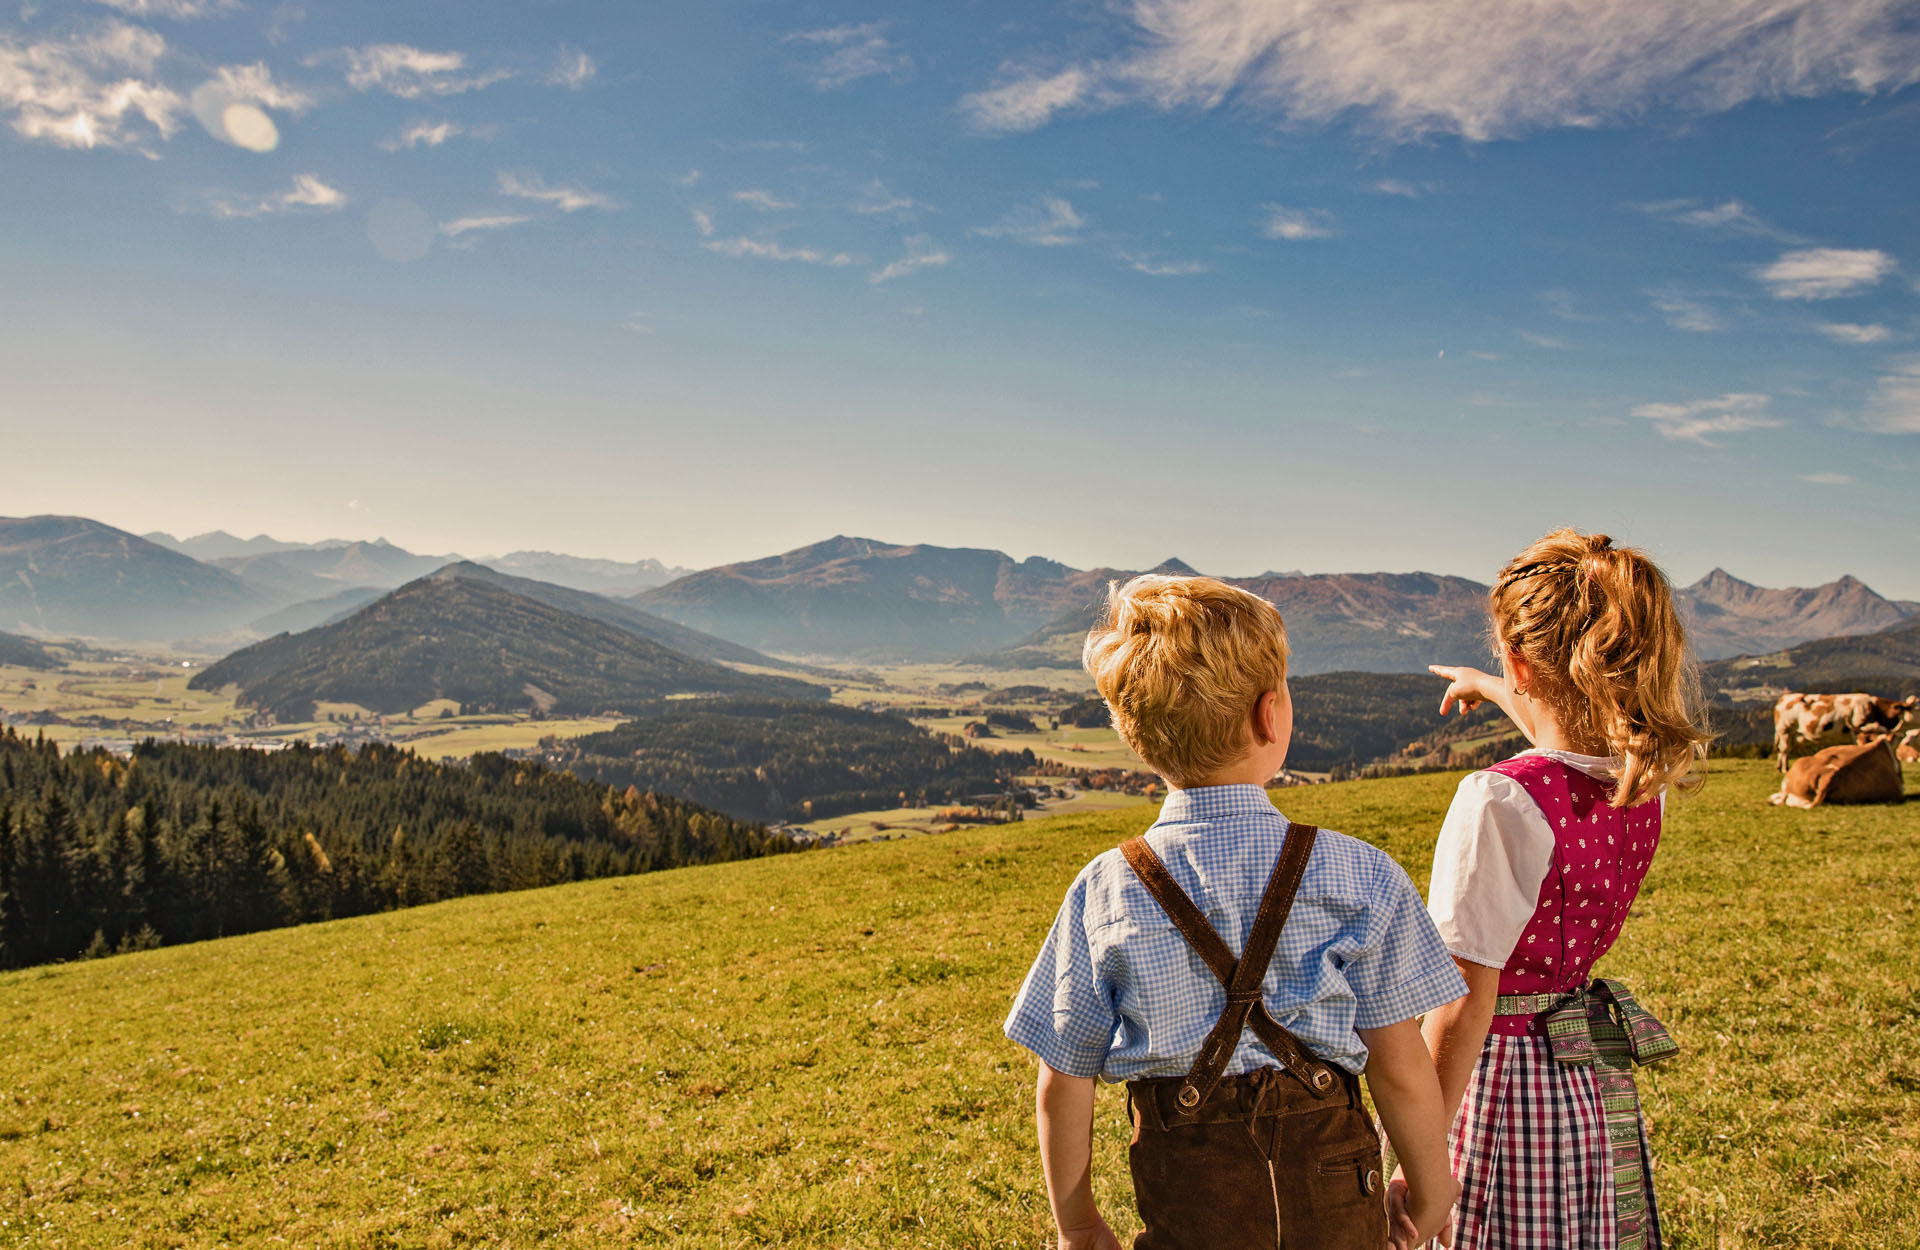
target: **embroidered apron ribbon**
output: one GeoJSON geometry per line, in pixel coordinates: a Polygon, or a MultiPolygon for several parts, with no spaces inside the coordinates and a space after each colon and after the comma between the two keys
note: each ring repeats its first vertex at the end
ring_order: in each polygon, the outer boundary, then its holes
{"type": "Polygon", "coordinates": [[[1543,1016],[1552,1057],[1562,1064],[1591,1065],[1604,1113],[1612,1159],[1619,1250],[1644,1250],[1647,1218],[1647,1187],[1640,1150],[1640,1108],[1632,1068],[1672,1057],[1680,1049],[1658,1020],[1643,1008],[1620,981],[1597,977],[1591,984],[1564,994],[1500,996],[1495,1003],[1496,1016],[1543,1016]]]}

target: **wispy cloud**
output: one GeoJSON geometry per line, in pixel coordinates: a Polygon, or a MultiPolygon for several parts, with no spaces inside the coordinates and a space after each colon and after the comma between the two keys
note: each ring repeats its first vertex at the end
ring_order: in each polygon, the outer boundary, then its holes
{"type": "Polygon", "coordinates": [[[724,256],[821,265],[831,267],[844,267],[863,263],[863,258],[846,252],[828,252],[809,247],[790,248],[775,241],[738,237],[729,239],[710,239],[701,246],[724,256]]]}
{"type": "Polygon", "coordinates": [[[1526,330],[1515,331],[1522,340],[1535,347],[1552,350],[1560,350],[1568,347],[1568,343],[1561,338],[1537,332],[1526,330]]]}
{"type": "Polygon", "coordinates": [[[297,174],[287,190],[262,196],[222,192],[208,192],[187,202],[187,207],[200,209],[219,219],[234,220],[296,212],[333,212],[342,208],[349,202],[346,195],[314,174],[297,174]]]}
{"type": "Polygon", "coordinates": [[[813,48],[820,54],[803,67],[802,76],[819,90],[832,90],[845,87],[863,78],[883,76],[895,80],[906,77],[912,69],[912,59],[894,47],[884,32],[885,23],[873,22],[795,32],[786,36],[784,42],[813,48]]]}
{"type": "Polygon", "coordinates": [[[1736,199],[1712,203],[1695,198],[1686,198],[1664,201],[1635,203],[1631,206],[1659,220],[1700,229],[1713,230],[1734,234],[1770,238],[1787,243],[1800,242],[1798,237],[1765,221],[1751,207],[1736,199]]]}
{"type": "Polygon", "coordinates": [[[1873,249],[1822,248],[1791,250],[1755,274],[1776,299],[1820,300],[1857,295],[1876,285],[1898,267],[1895,259],[1886,252],[1873,249]]]}
{"type": "Polygon", "coordinates": [[[514,76],[512,70],[469,71],[465,54],[457,51],[428,51],[402,44],[380,44],[340,50],[346,62],[346,82],[359,91],[379,91],[404,99],[461,94],[477,90],[514,76]]]}
{"type": "Polygon", "coordinates": [[[1291,208],[1276,204],[1266,204],[1261,207],[1266,216],[1260,232],[1267,238],[1289,241],[1301,241],[1330,238],[1337,234],[1333,216],[1325,210],[1291,208]]]}
{"type": "Polygon", "coordinates": [[[700,208],[691,208],[690,215],[696,229],[702,237],[711,237],[715,232],[715,225],[710,214],[700,208]]]}
{"type": "Polygon", "coordinates": [[[1120,252],[1120,259],[1136,272],[1156,277],[1189,276],[1208,272],[1208,266],[1202,262],[1196,261],[1175,262],[1158,260],[1152,257],[1120,252]]]}
{"type": "Polygon", "coordinates": [[[241,7],[237,0],[95,0],[95,2],[131,16],[143,18],[161,18],[179,21],[189,21],[227,14],[236,11],[241,7]]]}
{"type": "Polygon", "coordinates": [[[585,209],[611,210],[619,206],[610,196],[573,185],[549,186],[536,174],[519,174],[502,169],[498,174],[498,188],[501,194],[549,204],[568,214],[585,209]]]}
{"type": "Polygon", "coordinates": [[[904,239],[906,254],[882,268],[869,274],[869,282],[876,284],[887,282],[925,269],[943,267],[951,261],[950,254],[938,247],[928,235],[918,234],[904,239]]]}
{"type": "Polygon", "coordinates": [[[279,143],[278,127],[265,110],[283,111],[298,116],[314,106],[314,98],[302,90],[277,82],[264,63],[219,68],[214,76],[195,89],[190,98],[190,109],[209,135],[231,145],[258,152],[272,151],[279,143]]]}
{"type": "Polygon", "coordinates": [[[1855,479],[1849,475],[1836,472],[1824,471],[1802,475],[1802,480],[1819,485],[1842,486],[1851,485],[1855,479]]]}
{"type": "Polygon", "coordinates": [[[1087,222],[1063,196],[1042,195],[1033,202],[1012,209],[993,225],[974,228],[970,233],[989,238],[1005,238],[1030,246],[1063,246],[1081,242],[1079,233],[1087,222]]]}
{"type": "Polygon", "coordinates": [[[1631,408],[1631,415],[1652,422],[1659,434],[1668,439],[1694,442],[1703,446],[1717,446],[1714,436],[1780,427],[1785,423],[1767,414],[1770,396],[1751,393],[1729,393],[1716,397],[1681,403],[1644,403],[1631,408]]]}
{"type": "Polygon", "coordinates": [[[397,133],[379,141],[379,146],[388,151],[408,150],[418,147],[437,148],[449,139],[465,132],[461,125],[448,121],[431,122],[424,120],[416,120],[397,133]]]}
{"type": "Polygon", "coordinates": [[[1404,180],[1389,178],[1383,178],[1376,181],[1371,188],[1376,193],[1402,198],[1413,199],[1419,198],[1437,189],[1437,184],[1429,182],[1413,183],[1404,180]]]}
{"type": "Polygon", "coordinates": [[[1085,69],[1074,68],[1049,74],[1018,74],[994,87],[964,96],[959,103],[959,109],[974,129],[987,133],[1015,133],[1033,130],[1043,125],[1057,113],[1085,100],[1094,81],[1092,74],[1085,69]]]}
{"type": "Polygon", "coordinates": [[[578,48],[562,46],[556,63],[543,80],[546,84],[577,90],[582,88],[597,75],[597,66],[593,58],[578,48]]]}
{"type": "Polygon", "coordinates": [[[1585,323],[1595,322],[1601,319],[1592,314],[1581,311],[1574,295],[1565,289],[1553,288],[1542,291],[1539,296],[1540,303],[1550,315],[1560,320],[1585,323]]]}
{"type": "Polygon", "coordinates": [[[1720,316],[1705,305],[1675,290],[1661,289],[1647,292],[1651,303],[1670,327],[1683,331],[1697,333],[1708,333],[1726,330],[1726,324],[1720,316]]]}
{"type": "Polygon", "coordinates": [[[1893,371],[1878,378],[1857,424],[1869,432],[1896,435],[1920,435],[1920,357],[1909,357],[1894,364],[1893,371]]]}
{"type": "Polygon", "coordinates": [[[887,189],[879,178],[875,178],[849,207],[852,212],[868,216],[886,216],[901,220],[910,220],[923,211],[931,211],[929,205],[909,197],[893,193],[887,189]]]}
{"type": "Polygon", "coordinates": [[[459,240],[464,236],[507,229],[533,220],[527,215],[498,214],[467,216],[439,223],[438,230],[441,235],[451,240],[459,240]]]}
{"type": "MultiPolygon", "coordinates": [[[[1054,75],[1082,74],[1064,101],[1029,110],[984,110],[1016,123],[983,129],[1031,129],[1070,103],[1106,107],[1130,101],[1162,109],[1213,109],[1228,100],[1303,123],[1351,117],[1362,127],[1399,142],[1445,132],[1481,142],[1556,127],[1594,128],[1660,108],[1689,115],[1725,111],[1755,99],[1891,92],[1920,79],[1920,32],[1907,20],[1909,0],[1776,0],[1759,10],[1753,0],[1694,0],[1682,5],[1625,0],[1427,0],[1417,5],[1318,0],[1271,4],[1232,0],[1131,0],[1132,46],[1108,59],[1084,62],[1054,75]]],[[[1034,76],[995,91],[1038,84],[1034,76]]]]}
{"type": "Polygon", "coordinates": [[[731,199],[762,212],[771,212],[791,210],[799,207],[796,202],[782,199],[763,189],[754,188],[734,191],[730,194],[731,199]]]}
{"type": "Polygon", "coordinates": [[[0,114],[6,115],[14,132],[26,139],[74,149],[139,147],[150,134],[166,140],[177,131],[188,102],[152,76],[156,63],[166,52],[166,41],[153,31],[121,22],[109,22],[85,34],[26,43],[9,34],[0,33],[0,114]]]}
{"type": "Polygon", "coordinates": [[[1869,345],[1885,341],[1892,337],[1892,332],[1887,326],[1880,324],[1828,323],[1816,323],[1813,328],[1819,333],[1837,342],[1855,345],[1869,345]]]}

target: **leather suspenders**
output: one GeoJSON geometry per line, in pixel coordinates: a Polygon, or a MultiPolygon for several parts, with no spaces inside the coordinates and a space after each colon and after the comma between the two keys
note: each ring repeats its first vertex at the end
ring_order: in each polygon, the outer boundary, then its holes
{"type": "Polygon", "coordinates": [[[1250,1027],[1289,1072],[1318,1098],[1333,1092],[1338,1083],[1334,1073],[1269,1013],[1260,995],[1264,978],[1312,851],[1317,827],[1291,823],[1280,856],[1266,888],[1245,948],[1238,960],[1142,837],[1133,838],[1120,848],[1130,867],[1176,927],[1228,991],[1225,1010],[1208,1035],[1176,1098],[1189,1111],[1200,1104],[1218,1083],[1244,1029],[1250,1027]]]}

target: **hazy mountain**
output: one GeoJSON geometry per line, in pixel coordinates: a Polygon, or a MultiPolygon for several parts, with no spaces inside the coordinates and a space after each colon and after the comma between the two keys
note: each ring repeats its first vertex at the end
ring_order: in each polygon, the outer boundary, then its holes
{"type": "Polygon", "coordinates": [[[651,612],[757,649],[795,654],[871,657],[922,657],[962,655],[1012,641],[1044,622],[1097,597],[1113,570],[1080,571],[1037,556],[1020,562],[999,551],[883,543],[861,538],[837,537],[776,556],[704,570],[633,597],[633,601],[651,612]]]}
{"type": "Polygon", "coordinates": [[[38,516],[29,518],[0,518],[0,627],[33,633],[76,634],[134,640],[165,640],[229,628],[255,616],[271,604],[232,573],[102,523],[79,517],[38,516]]]}
{"type": "Polygon", "coordinates": [[[337,544],[308,544],[283,542],[261,533],[250,539],[242,539],[223,530],[216,530],[183,539],[177,539],[168,533],[157,531],[146,533],[143,537],[156,544],[203,561],[264,554],[280,551],[306,549],[311,547],[337,544]]]}
{"type": "Polygon", "coordinates": [[[1894,698],[1920,693],[1920,619],[1910,619],[1888,630],[1867,634],[1853,634],[1807,642],[1765,655],[1747,655],[1718,660],[1705,666],[1705,683],[1712,694],[1735,697],[1783,689],[1829,693],[1860,691],[1894,698]]]}
{"type": "Polygon", "coordinates": [[[238,684],[241,704],[263,708],[284,720],[310,719],[316,701],[354,703],[382,713],[403,712],[440,697],[507,710],[531,709],[574,714],[630,709],[672,695],[719,694],[757,698],[821,698],[826,690],[790,679],[750,675],[681,654],[616,626],[558,609],[485,580],[451,571],[415,580],[339,622],[292,635],[281,635],[240,650],[196,675],[191,684],[198,690],[238,684]]]}
{"type": "Polygon", "coordinates": [[[60,662],[47,648],[35,640],[10,633],[0,632],[0,665],[40,669],[56,668],[60,662]]]}
{"type": "Polygon", "coordinates": [[[667,566],[652,558],[629,562],[578,557],[543,551],[515,551],[502,556],[479,558],[476,563],[501,572],[597,594],[627,596],[683,577],[695,570],[667,566]]]}
{"type": "Polygon", "coordinates": [[[389,587],[351,587],[330,595],[293,604],[250,622],[248,628],[259,634],[295,633],[343,619],[386,594],[389,587]]]}
{"type": "Polygon", "coordinates": [[[272,603],[286,605],[322,598],[351,587],[374,587],[390,589],[435,570],[447,562],[447,557],[418,555],[380,539],[321,546],[291,548],[248,555],[216,558],[211,563],[230,571],[272,603]]]}
{"type": "Polygon", "coordinates": [[[688,656],[713,662],[796,670],[802,667],[643,611],[631,603],[564,586],[506,574],[478,563],[461,561],[437,571],[435,576],[467,578],[484,581],[566,612],[611,625],[688,656]]]}
{"type": "Polygon", "coordinates": [[[1765,589],[1741,580],[1717,567],[1701,580],[1675,592],[1697,652],[1706,660],[1765,652],[1811,640],[1883,631],[1920,613],[1920,605],[1887,600],[1850,575],[1814,588],[1765,589]]]}

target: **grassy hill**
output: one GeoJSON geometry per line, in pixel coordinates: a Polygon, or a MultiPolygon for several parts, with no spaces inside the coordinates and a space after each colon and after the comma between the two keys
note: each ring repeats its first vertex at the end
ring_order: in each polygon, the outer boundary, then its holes
{"type": "Polygon", "coordinates": [[[242,704],[267,710],[283,720],[310,720],[316,701],[350,703],[395,714],[441,698],[484,707],[578,713],[631,708],[669,696],[689,693],[801,699],[825,696],[826,690],[791,679],[749,675],[680,653],[619,627],[557,608],[479,578],[437,574],[411,582],[344,620],[295,635],[280,635],[236,652],[195,676],[192,688],[210,690],[236,683],[242,704]]]}
{"type": "Polygon", "coordinates": [[[38,641],[10,633],[0,632],[0,664],[33,669],[50,669],[60,666],[60,660],[38,641]]]}
{"type": "Polygon", "coordinates": [[[1920,692],[1920,620],[1912,620],[1877,633],[1819,639],[1766,655],[1736,657],[1706,665],[1704,675],[1708,688],[1726,695],[1769,688],[1830,692],[1865,691],[1893,698],[1920,692]]]}
{"type": "MultiPolygon", "coordinates": [[[[1039,1246],[1050,1243],[1031,1129],[1031,1064],[997,1026],[1068,881],[1084,860],[1147,823],[1146,813],[1072,818],[475,900],[0,976],[9,1045],[0,1050],[0,1245],[292,1245],[635,1244],[707,1250],[746,1246],[1039,1246]]],[[[1668,840],[1607,970],[1631,983],[1686,1047],[1682,1057],[1643,1076],[1671,1245],[1680,1250],[1734,1247],[1893,1249],[1911,1241],[1911,1175],[1920,1165],[1919,857],[1911,807],[1790,812],[1766,806],[1767,765],[1717,762],[1706,792],[1674,808],[1668,840]]],[[[1455,779],[1438,775],[1291,790],[1280,797],[1294,815],[1373,836],[1424,880],[1426,851],[1455,779]]],[[[1097,1188],[1116,1224],[1128,1223],[1123,1099],[1109,1088],[1098,1101],[1097,1188]]]]}

